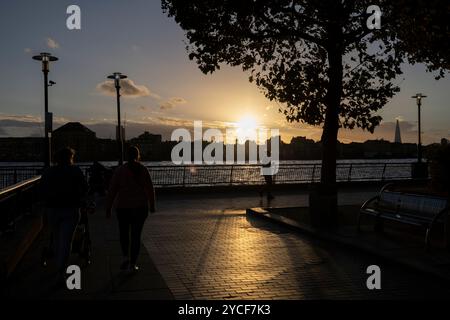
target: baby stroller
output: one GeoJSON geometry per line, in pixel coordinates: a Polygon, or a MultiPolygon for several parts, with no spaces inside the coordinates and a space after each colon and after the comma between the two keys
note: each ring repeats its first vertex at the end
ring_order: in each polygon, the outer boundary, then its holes
{"type": "MultiPolygon", "coordinates": [[[[89,222],[88,215],[93,213],[95,209],[95,201],[90,201],[85,207],[81,208],[80,213],[80,220],[75,230],[72,242],[71,250],[71,254],[76,253],[84,262],[87,265],[91,264],[91,241],[89,229],[89,222]]],[[[45,268],[48,264],[49,260],[54,257],[53,244],[53,236],[50,232],[48,246],[44,248],[42,255],[41,262],[45,268]]]]}
{"type": "Polygon", "coordinates": [[[80,220],[76,228],[72,242],[72,248],[71,253],[77,253],[81,259],[83,259],[86,264],[91,264],[91,242],[89,228],[89,223],[88,214],[93,212],[95,208],[95,203],[91,202],[86,208],[82,208],[80,214],[80,220]]]}

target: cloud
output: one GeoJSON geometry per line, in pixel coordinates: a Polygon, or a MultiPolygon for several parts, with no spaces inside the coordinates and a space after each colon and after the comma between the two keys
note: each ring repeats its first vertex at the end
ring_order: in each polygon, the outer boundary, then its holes
{"type": "Polygon", "coordinates": [[[139,52],[141,49],[141,47],[137,45],[132,45],[131,48],[132,51],[135,52],[139,52]]]}
{"type": "MultiPolygon", "coordinates": [[[[0,126],[5,127],[17,126],[20,127],[29,127],[34,126],[37,124],[42,124],[43,121],[41,117],[42,116],[25,114],[26,115],[13,115],[0,113],[0,126]]],[[[65,123],[69,121],[67,118],[63,117],[53,116],[53,123],[65,123]]]]}
{"type": "MultiPolygon", "coordinates": [[[[156,134],[162,134],[164,140],[169,140],[171,135],[172,131],[178,128],[185,128],[192,132],[193,123],[194,119],[171,117],[167,117],[164,112],[156,111],[151,111],[150,114],[137,119],[128,119],[126,126],[126,138],[129,139],[139,135],[146,131],[156,134]]],[[[43,136],[43,125],[41,117],[37,115],[10,115],[0,113],[0,136],[5,137],[16,137],[43,136]]],[[[381,139],[393,141],[395,133],[395,122],[384,122],[376,129],[374,135],[360,129],[348,130],[340,130],[339,135],[339,141],[346,143],[353,141],[358,142],[369,140],[381,139]]],[[[322,132],[322,128],[300,124],[295,124],[287,125],[285,121],[280,120],[279,123],[267,124],[267,128],[279,128],[283,141],[288,142],[294,136],[305,136],[310,139],[320,140],[322,132]]],[[[115,138],[115,133],[116,121],[114,118],[108,119],[97,119],[82,120],[81,122],[96,133],[98,138],[115,138]]],[[[446,128],[424,128],[423,136],[423,141],[425,145],[432,143],[439,142],[441,138],[445,138],[450,139],[450,131],[446,128]]],[[[404,142],[417,143],[417,124],[412,121],[402,121],[400,124],[402,140],[404,142]]],[[[211,128],[217,128],[221,130],[233,127],[233,123],[221,121],[209,121],[205,120],[203,123],[204,130],[211,128]]],[[[61,117],[54,117],[54,129],[61,125],[73,120],[61,117]]],[[[150,107],[146,107],[150,112],[150,107]]]]}
{"type": "MultiPolygon", "coordinates": [[[[120,81],[121,89],[121,95],[125,97],[135,98],[142,97],[150,96],[155,98],[159,98],[159,96],[149,90],[150,89],[143,85],[138,85],[134,83],[131,79],[125,79],[120,81]]],[[[116,96],[116,91],[113,80],[106,80],[106,81],[99,83],[95,89],[105,95],[112,96],[116,96]]]]}
{"type": "Polygon", "coordinates": [[[46,39],[46,43],[47,47],[52,49],[56,49],[60,47],[59,43],[55,42],[57,41],[53,39],[49,37],[49,38],[46,39]]]}
{"type": "Polygon", "coordinates": [[[160,104],[160,109],[162,110],[166,110],[171,109],[174,107],[178,105],[187,103],[187,102],[184,98],[178,97],[173,97],[168,100],[160,104]]]}
{"type": "Polygon", "coordinates": [[[24,51],[24,53],[29,54],[33,53],[32,52],[32,49],[30,48],[25,48],[24,51]]]}

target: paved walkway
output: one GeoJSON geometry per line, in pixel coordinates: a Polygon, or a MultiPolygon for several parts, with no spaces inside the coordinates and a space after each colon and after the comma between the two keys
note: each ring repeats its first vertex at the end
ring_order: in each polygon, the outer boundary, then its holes
{"type": "Polygon", "coordinates": [[[103,202],[100,198],[98,202],[98,209],[95,214],[89,216],[92,245],[92,265],[85,265],[83,260],[78,259],[77,255],[72,255],[71,264],[81,265],[81,290],[70,290],[56,285],[55,270],[50,266],[45,268],[40,264],[43,247],[48,243],[43,233],[35,242],[24,257],[12,275],[4,295],[9,298],[20,299],[146,299],[173,299],[173,296],[167,286],[144,247],[142,247],[139,262],[141,269],[138,273],[134,274],[119,271],[122,258],[118,237],[117,219],[106,220],[104,212],[103,202]]]}
{"type": "MultiPolygon", "coordinates": [[[[450,296],[450,291],[438,281],[371,256],[344,249],[331,243],[319,241],[268,221],[252,218],[245,215],[245,208],[268,205],[265,200],[261,201],[255,192],[245,192],[240,194],[233,193],[190,195],[169,195],[158,197],[158,212],[149,218],[144,229],[144,243],[176,299],[332,299],[441,298],[450,296]],[[382,290],[369,291],[366,286],[366,268],[374,263],[382,268],[382,290]]],[[[307,191],[282,191],[270,205],[275,206],[307,206],[307,191]]],[[[341,191],[340,204],[353,204],[360,203],[377,192],[377,188],[352,188],[341,191]]]]}
{"type": "MultiPolygon", "coordinates": [[[[29,251],[13,276],[7,295],[12,298],[77,299],[312,299],[439,298],[450,297],[450,290],[441,282],[382,260],[306,236],[268,221],[252,218],[244,214],[246,208],[269,205],[255,191],[235,192],[216,192],[193,194],[167,194],[158,196],[157,213],[150,215],[145,225],[143,234],[144,246],[139,263],[144,269],[136,275],[123,274],[118,271],[121,260],[115,219],[106,222],[100,202],[98,213],[90,218],[94,249],[93,264],[83,269],[82,291],[70,291],[53,287],[51,271],[40,267],[39,260],[43,241],[38,241],[29,251]],[[374,263],[382,268],[382,290],[370,291],[366,288],[366,268],[374,263]]],[[[306,206],[308,197],[306,190],[275,191],[276,198],[270,206],[306,206]]],[[[340,189],[340,204],[352,204],[359,203],[376,193],[378,188],[357,187],[340,189]]]]}

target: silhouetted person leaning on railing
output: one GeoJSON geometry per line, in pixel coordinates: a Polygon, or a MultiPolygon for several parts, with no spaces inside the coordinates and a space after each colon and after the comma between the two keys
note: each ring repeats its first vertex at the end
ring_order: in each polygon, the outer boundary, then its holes
{"type": "Polygon", "coordinates": [[[55,155],[56,166],[52,166],[44,171],[41,181],[41,189],[52,239],[52,249],[56,256],[56,261],[60,280],[64,279],[65,272],[70,254],[73,235],[80,218],[80,209],[83,205],[88,189],[88,185],[81,169],[73,165],[75,151],[67,147],[58,151],[55,155]]]}
{"type": "Polygon", "coordinates": [[[128,162],[116,169],[112,178],[107,198],[106,207],[106,216],[110,218],[113,205],[115,205],[119,224],[120,239],[121,247],[124,258],[121,268],[123,270],[129,269],[136,272],[139,269],[136,263],[139,253],[141,242],[141,235],[144,223],[148,215],[148,211],[155,212],[155,200],[153,184],[147,168],[140,163],[140,153],[138,147],[130,147],[127,154],[128,162]]]}

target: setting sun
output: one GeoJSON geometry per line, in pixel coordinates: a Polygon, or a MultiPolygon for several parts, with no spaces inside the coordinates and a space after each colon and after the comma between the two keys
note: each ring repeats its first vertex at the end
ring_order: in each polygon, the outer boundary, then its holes
{"type": "Polygon", "coordinates": [[[236,135],[239,142],[239,143],[243,143],[247,140],[250,140],[257,141],[257,136],[258,122],[256,118],[251,115],[247,115],[243,117],[236,123],[236,135]]]}

